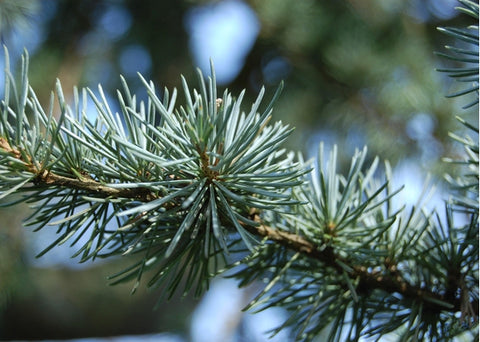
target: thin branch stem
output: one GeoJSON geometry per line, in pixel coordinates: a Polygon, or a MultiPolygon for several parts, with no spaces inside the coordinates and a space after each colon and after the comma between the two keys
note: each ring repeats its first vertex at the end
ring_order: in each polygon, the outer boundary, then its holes
{"type": "MultiPolygon", "coordinates": [[[[251,233],[268,239],[285,247],[319,261],[340,273],[345,272],[344,268],[340,266],[340,262],[347,265],[351,268],[349,275],[352,279],[359,279],[357,290],[364,293],[377,289],[390,293],[398,293],[407,298],[420,300],[427,304],[432,311],[448,310],[454,312],[465,310],[465,306],[474,311],[478,318],[478,301],[464,303],[466,298],[455,298],[435,293],[427,289],[414,286],[407,282],[397,270],[390,270],[386,273],[368,271],[363,265],[351,265],[350,261],[337,255],[332,247],[327,247],[320,250],[317,246],[300,235],[279,230],[263,224],[257,211],[253,209],[250,216],[259,225],[249,225],[239,222],[243,227],[251,233]]],[[[121,189],[109,187],[87,176],[74,178],[62,176],[35,166],[29,161],[23,161],[20,151],[10,146],[5,138],[0,138],[0,148],[14,157],[26,163],[26,170],[37,175],[33,181],[37,186],[62,187],[77,189],[105,198],[129,198],[144,202],[148,202],[158,198],[157,194],[146,188],[127,188],[121,189]]]]}
{"type": "Polygon", "coordinates": [[[470,309],[474,307],[476,318],[479,314],[478,308],[479,304],[478,301],[469,302],[465,303],[465,298],[457,298],[449,297],[435,293],[427,289],[414,286],[409,283],[403,278],[398,270],[391,270],[387,273],[373,272],[368,271],[364,266],[355,265],[351,265],[351,262],[335,254],[333,247],[326,247],[321,250],[315,245],[301,236],[293,233],[284,232],[262,224],[259,214],[255,213],[252,218],[260,224],[257,226],[243,226],[250,232],[280,244],[296,252],[300,252],[323,263],[327,266],[334,269],[341,274],[346,270],[339,265],[338,261],[350,266],[352,271],[348,272],[350,277],[353,279],[359,278],[358,291],[367,292],[377,289],[390,293],[398,293],[407,298],[424,301],[426,306],[434,312],[438,312],[444,310],[455,312],[459,311],[464,312],[466,304],[470,309]]]}
{"type": "Polygon", "coordinates": [[[130,198],[144,202],[148,202],[158,198],[158,196],[147,188],[113,188],[105,185],[88,177],[77,178],[73,178],[62,176],[45,170],[38,174],[34,181],[37,184],[42,184],[54,187],[65,187],[84,191],[90,193],[96,194],[103,198],[130,198]]]}
{"type": "Polygon", "coordinates": [[[88,193],[93,193],[100,197],[105,198],[111,197],[114,198],[130,198],[144,202],[149,202],[159,197],[150,190],[146,188],[123,188],[121,189],[109,187],[93,179],[88,174],[79,178],[75,178],[63,176],[44,169],[39,165],[35,165],[30,158],[30,160],[23,160],[22,153],[17,149],[11,146],[5,138],[0,137],[0,149],[1,149],[10,154],[15,158],[25,163],[25,170],[35,175],[33,183],[37,185],[41,185],[53,187],[64,187],[79,190],[83,190],[88,193]]]}

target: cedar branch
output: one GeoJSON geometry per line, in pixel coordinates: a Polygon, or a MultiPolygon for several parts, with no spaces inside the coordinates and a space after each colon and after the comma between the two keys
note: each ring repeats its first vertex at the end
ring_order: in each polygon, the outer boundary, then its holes
{"type": "Polygon", "coordinates": [[[431,291],[425,288],[414,286],[409,283],[402,277],[400,272],[395,268],[390,267],[386,272],[370,271],[363,266],[355,265],[351,265],[350,261],[336,255],[332,247],[327,247],[320,250],[318,247],[303,237],[296,234],[282,231],[262,224],[258,213],[253,213],[253,219],[259,224],[256,226],[244,226],[249,232],[268,239],[286,247],[296,252],[300,252],[323,263],[328,267],[335,269],[339,273],[345,272],[345,269],[340,266],[338,262],[351,266],[352,271],[348,272],[351,279],[360,279],[357,290],[366,293],[375,289],[382,290],[388,293],[398,293],[407,298],[424,302],[426,307],[434,312],[439,312],[444,310],[448,310],[452,312],[464,312],[466,305],[473,310],[477,319],[479,314],[478,308],[479,304],[478,299],[471,302],[465,302],[465,298],[448,297],[431,291]],[[441,305],[444,303],[448,305],[441,305]]]}
{"type": "Polygon", "coordinates": [[[42,185],[52,187],[64,187],[84,191],[91,194],[95,194],[100,197],[105,198],[109,197],[118,198],[130,198],[145,202],[149,202],[159,197],[147,188],[121,188],[123,189],[109,187],[87,176],[81,177],[68,177],[60,175],[44,169],[40,166],[33,163],[31,159],[23,160],[22,153],[17,149],[11,146],[6,138],[0,137],[0,148],[13,157],[23,162],[26,170],[34,175],[33,182],[38,186],[42,185]]]}
{"type": "MultiPolygon", "coordinates": [[[[279,230],[263,224],[257,211],[252,209],[251,215],[254,221],[259,223],[255,226],[242,223],[243,227],[253,234],[267,239],[321,262],[340,273],[346,271],[339,265],[338,261],[351,266],[351,270],[348,275],[353,279],[360,279],[357,290],[366,292],[377,289],[390,293],[398,293],[407,298],[424,301],[432,311],[448,310],[455,312],[465,310],[465,304],[473,310],[478,318],[478,300],[465,303],[465,298],[448,297],[431,291],[427,289],[414,286],[407,282],[396,269],[388,272],[370,272],[363,266],[353,265],[347,260],[335,254],[333,247],[327,247],[320,250],[317,246],[300,235],[279,230]],[[439,303],[447,303],[448,307],[439,303]]],[[[147,188],[125,188],[121,189],[109,187],[88,177],[76,178],[65,177],[46,170],[42,170],[29,161],[23,161],[20,151],[10,146],[6,139],[0,137],[0,148],[14,157],[26,163],[27,170],[35,174],[34,184],[52,187],[66,187],[84,191],[105,198],[109,197],[116,198],[129,198],[145,202],[149,202],[159,197],[147,188]]]]}

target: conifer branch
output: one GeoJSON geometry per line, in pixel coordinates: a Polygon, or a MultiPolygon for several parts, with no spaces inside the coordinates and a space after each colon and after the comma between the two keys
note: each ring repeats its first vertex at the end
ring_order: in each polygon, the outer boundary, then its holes
{"type": "MultiPolygon", "coordinates": [[[[446,310],[452,312],[465,311],[470,310],[477,318],[479,314],[478,308],[479,304],[478,300],[465,301],[465,296],[457,297],[446,294],[442,295],[434,292],[427,288],[412,285],[403,278],[396,265],[387,261],[386,259],[384,267],[387,272],[373,271],[368,271],[366,267],[362,265],[353,265],[350,261],[335,254],[333,247],[325,247],[319,250],[317,246],[300,235],[279,230],[268,226],[261,223],[261,219],[259,213],[253,213],[253,220],[260,224],[257,226],[246,226],[247,230],[256,235],[266,238],[287,248],[295,252],[301,253],[309,257],[319,261],[329,268],[336,271],[340,275],[344,272],[345,268],[340,266],[339,262],[350,267],[349,277],[353,279],[360,279],[357,288],[359,293],[367,293],[377,289],[391,294],[396,293],[413,300],[427,301],[429,309],[437,312],[441,310],[446,310]]],[[[463,288],[461,277],[453,278],[452,289],[463,288]]]]}
{"type": "MultiPolygon", "coordinates": [[[[445,203],[446,221],[436,213],[425,214],[421,200],[409,211],[395,206],[391,199],[401,190],[391,190],[391,168],[386,161],[383,180],[378,179],[377,158],[367,167],[366,148],[355,152],[349,170],[345,175],[338,173],[336,146],[326,159],[320,144],[316,167],[281,147],[292,130],[281,122],[271,124],[273,104],[280,93],[282,83],[265,110],[259,110],[264,94],[263,87],[248,112],[240,110],[244,92],[235,97],[227,91],[218,98],[213,67],[207,80],[198,72],[199,90],[193,89],[182,79],[186,103],[176,107],[177,92],[165,90],[159,100],[154,84],[139,76],[148,94],[148,103],[138,102],[122,78],[123,90],[117,92],[121,113],[113,113],[101,86],[99,98],[89,89],[74,92],[73,107],[66,103],[60,82],[55,89],[62,114],[57,121],[53,115],[53,94],[49,110],[44,110],[28,83],[28,55],[23,56],[20,87],[16,89],[6,53],[5,97],[0,107],[0,200],[18,191],[27,194],[4,205],[26,202],[32,204],[33,212],[27,222],[38,230],[47,225],[55,225],[59,236],[40,255],[68,240],[83,244],[73,255],[81,255],[81,262],[99,257],[138,255],[136,262],[111,277],[113,284],[134,279],[136,289],[148,269],[153,273],[148,286],[162,287],[169,298],[184,284],[183,295],[193,291],[198,296],[207,290],[210,278],[234,267],[241,287],[259,279],[269,282],[247,308],[263,309],[279,305],[291,315],[276,331],[290,325],[297,340],[312,341],[329,329],[329,341],[339,341],[344,327],[355,333],[348,338],[356,342],[362,337],[381,337],[391,332],[399,333],[401,340],[446,339],[478,325],[478,139],[458,138],[465,147],[467,158],[463,163],[469,170],[462,179],[449,178],[457,194],[445,203]],[[86,115],[88,98],[94,101],[96,116],[93,121],[86,115]],[[468,217],[471,222],[459,226],[453,216],[456,211],[468,217]]],[[[477,94],[471,105],[478,105],[478,65],[468,73],[477,83],[454,96],[477,94]]],[[[447,28],[446,33],[470,41],[471,32],[447,28]]],[[[459,61],[471,63],[471,53],[461,48],[459,61]]],[[[462,0],[473,14],[478,18],[478,5],[462,0]]],[[[464,70],[443,69],[454,76],[464,77],[464,70]]],[[[474,125],[463,123],[471,130],[478,132],[474,125]]]]}
{"type": "Polygon", "coordinates": [[[53,188],[62,187],[83,191],[86,193],[94,195],[101,198],[105,198],[109,197],[114,198],[127,198],[137,200],[143,202],[147,202],[160,198],[149,189],[139,187],[135,188],[112,188],[92,179],[87,175],[80,178],[72,178],[58,175],[50,171],[44,170],[36,176],[33,182],[38,186],[45,185],[53,188]]]}
{"type": "MultiPolygon", "coordinates": [[[[334,248],[330,246],[325,246],[320,250],[318,246],[299,234],[283,231],[264,224],[261,218],[261,212],[253,207],[250,211],[250,218],[256,225],[248,224],[238,220],[239,224],[252,234],[283,246],[294,252],[297,252],[321,262],[326,266],[341,275],[346,269],[339,264],[346,265],[350,270],[347,275],[352,279],[358,279],[357,291],[360,293],[381,290],[387,293],[397,293],[405,297],[429,302],[430,310],[447,310],[453,312],[470,310],[478,317],[478,301],[465,301],[464,295],[458,298],[447,294],[441,295],[430,290],[412,285],[403,278],[396,265],[386,261],[384,265],[386,272],[369,272],[365,266],[352,264],[349,260],[335,254],[334,248]]],[[[12,147],[5,138],[0,138],[0,149],[9,154],[24,164],[26,169],[33,174],[32,182],[36,187],[65,188],[79,190],[87,194],[102,198],[127,198],[146,203],[161,198],[149,189],[140,187],[132,188],[113,188],[92,179],[86,172],[77,170],[76,174],[81,176],[76,178],[63,176],[43,169],[38,165],[34,165],[31,160],[25,161],[20,151],[12,147]]],[[[208,158],[204,152],[201,153],[202,169],[204,173],[212,172],[208,164],[208,158]]],[[[451,288],[456,289],[461,287],[462,278],[451,278],[453,282],[451,288]]]]}
{"type": "Polygon", "coordinates": [[[11,146],[5,138],[0,137],[0,149],[15,158],[23,164],[25,169],[32,174],[32,182],[38,187],[47,186],[53,188],[61,187],[83,191],[87,194],[94,195],[101,198],[105,198],[109,197],[116,198],[129,198],[145,202],[149,202],[159,197],[149,189],[140,187],[134,188],[112,188],[92,179],[90,175],[83,171],[76,172],[79,177],[75,178],[63,176],[47,170],[43,169],[41,165],[36,165],[30,160],[25,161],[20,151],[11,146]]]}

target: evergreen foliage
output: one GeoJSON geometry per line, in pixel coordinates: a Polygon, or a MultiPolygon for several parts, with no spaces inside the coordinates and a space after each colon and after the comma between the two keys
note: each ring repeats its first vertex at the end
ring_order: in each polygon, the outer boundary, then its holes
{"type": "MultiPolygon", "coordinates": [[[[379,160],[366,165],[367,149],[355,152],[347,175],[337,173],[337,153],[335,147],[328,155],[321,144],[315,163],[308,162],[281,147],[292,129],[280,122],[270,123],[275,101],[282,87],[262,110],[263,88],[248,111],[242,109],[243,92],[236,97],[227,90],[219,98],[213,69],[207,80],[198,72],[198,89],[192,89],[183,78],[184,106],[177,106],[177,92],[164,89],[161,98],[153,83],[139,76],[148,94],[147,102],[138,101],[125,80],[117,98],[122,112],[114,113],[101,88],[95,93],[88,89],[74,90],[74,104],[68,105],[59,81],[48,108],[43,108],[28,80],[28,54],[23,55],[20,82],[15,83],[6,52],[5,94],[0,111],[0,199],[11,199],[4,206],[27,202],[34,209],[25,223],[38,230],[50,226],[56,227],[58,237],[39,256],[68,241],[81,261],[116,256],[129,256],[133,264],[111,277],[114,283],[135,279],[134,290],[145,275],[149,275],[148,286],[160,287],[169,298],[176,292],[202,294],[213,276],[223,274],[238,278],[240,287],[261,279],[267,284],[247,308],[256,311],[277,305],[289,311],[289,319],[273,333],[290,326],[296,339],[310,341],[325,335],[329,341],[357,341],[363,336],[378,340],[388,334],[395,334],[400,341],[426,340],[447,340],[469,331],[478,338],[478,127],[459,119],[477,138],[454,136],[465,147],[465,161],[451,161],[463,165],[461,176],[448,176],[452,196],[445,204],[445,215],[423,208],[431,190],[428,186],[414,208],[396,207],[393,200],[400,189],[392,189],[390,165],[385,161],[384,178],[379,177],[379,160]],[[95,119],[89,117],[89,98],[94,105],[95,119]],[[60,112],[54,104],[56,95],[60,112]]],[[[444,32],[471,45],[466,47],[446,47],[455,55],[441,54],[463,65],[459,67],[439,69],[469,86],[451,96],[475,95],[466,108],[478,106],[478,25],[466,29],[444,28],[444,32]]],[[[478,20],[478,3],[463,0],[461,10],[478,20]]]]}

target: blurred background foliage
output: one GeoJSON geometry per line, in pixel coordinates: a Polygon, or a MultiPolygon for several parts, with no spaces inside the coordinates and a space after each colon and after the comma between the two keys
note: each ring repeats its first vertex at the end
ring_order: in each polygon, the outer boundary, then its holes
{"type": "MultiPolygon", "coordinates": [[[[154,81],[158,89],[180,87],[180,73],[194,82],[195,67],[200,66],[208,73],[208,57],[214,60],[220,85],[236,92],[246,88],[248,100],[253,99],[263,84],[271,95],[281,80],[285,80],[286,87],[274,110],[274,118],[296,127],[287,147],[312,156],[320,141],[339,146],[341,159],[346,165],[355,149],[368,145],[370,158],[377,155],[399,167],[407,162],[415,167],[408,172],[430,172],[441,177],[445,166],[440,161],[441,156],[454,156],[459,152],[446,133],[460,127],[455,120],[455,115],[467,115],[460,110],[466,99],[446,99],[444,95],[455,92],[457,85],[434,68],[452,64],[433,55],[452,40],[435,29],[439,26],[467,26],[470,19],[453,10],[458,3],[452,0],[347,0],[205,1],[61,0],[3,0],[0,4],[0,36],[16,62],[25,46],[31,55],[31,85],[46,105],[56,78],[60,79],[66,93],[75,85],[95,88],[99,82],[113,100],[122,73],[141,98],[146,95],[135,73],[139,72],[154,81]]],[[[46,338],[66,338],[171,331],[187,337],[189,333],[189,320],[197,302],[190,298],[160,304],[160,310],[152,310],[161,293],[142,291],[130,298],[128,286],[106,287],[106,276],[118,270],[122,260],[73,268],[67,251],[54,252],[37,262],[33,256],[47,245],[48,236],[32,235],[21,224],[21,217],[26,215],[28,208],[0,210],[0,339],[46,338]]],[[[470,112],[470,119],[478,123],[477,113],[470,112]]]]}

